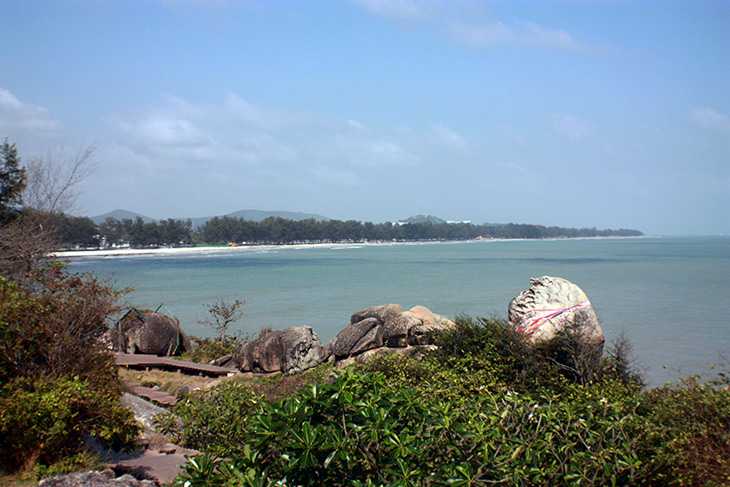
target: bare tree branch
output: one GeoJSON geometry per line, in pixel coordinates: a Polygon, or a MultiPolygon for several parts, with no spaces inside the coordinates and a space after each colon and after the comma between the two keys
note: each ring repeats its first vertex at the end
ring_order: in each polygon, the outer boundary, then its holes
{"type": "Polygon", "coordinates": [[[36,157],[30,160],[26,168],[27,178],[27,185],[23,194],[23,199],[27,207],[43,212],[55,213],[62,212],[66,213],[74,209],[78,195],[74,190],[75,186],[90,176],[95,168],[92,157],[96,149],[95,145],[86,146],[82,145],[74,155],[67,156],[63,147],[55,150],[49,150],[45,157],[36,157]]]}

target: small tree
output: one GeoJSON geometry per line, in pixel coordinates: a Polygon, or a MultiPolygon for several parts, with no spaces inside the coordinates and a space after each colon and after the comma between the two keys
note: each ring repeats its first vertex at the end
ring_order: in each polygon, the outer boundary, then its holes
{"type": "Polygon", "coordinates": [[[243,313],[242,309],[248,301],[241,301],[237,299],[232,303],[219,298],[216,301],[205,305],[210,317],[198,322],[216,329],[220,334],[220,342],[224,343],[226,339],[226,332],[230,324],[239,320],[243,313]]]}
{"type": "Polygon", "coordinates": [[[23,192],[26,187],[26,173],[24,169],[20,167],[20,161],[15,144],[10,144],[6,138],[0,148],[0,223],[10,217],[12,213],[17,212],[23,201],[23,192]]]}

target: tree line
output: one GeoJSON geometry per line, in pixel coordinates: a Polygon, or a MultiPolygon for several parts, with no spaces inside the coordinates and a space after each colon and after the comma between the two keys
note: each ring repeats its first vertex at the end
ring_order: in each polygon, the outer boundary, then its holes
{"type": "Polygon", "coordinates": [[[60,239],[64,248],[96,248],[120,246],[128,246],[136,248],[170,246],[213,245],[279,245],[305,243],[434,241],[454,241],[480,239],[529,239],[634,236],[644,235],[640,231],[628,229],[569,228],[527,224],[517,224],[427,223],[380,223],[333,220],[319,221],[312,219],[297,221],[276,217],[271,217],[258,222],[232,217],[215,217],[195,230],[190,220],[166,220],[146,222],[141,218],[118,220],[110,217],[98,225],[88,217],[76,217],[60,214],[55,217],[60,239]]]}

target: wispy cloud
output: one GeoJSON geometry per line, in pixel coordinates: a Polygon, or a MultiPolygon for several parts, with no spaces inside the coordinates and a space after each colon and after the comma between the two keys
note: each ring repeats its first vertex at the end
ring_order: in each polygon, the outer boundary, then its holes
{"type": "Polygon", "coordinates": [[[359,5],[377,15],[394,20],[425,20],[431,17],[431,13],[438,2],[432,2],[428,3],[411,0],[353,0],[359,5]]]}
{"type": "Polygon", "coordinates": [[[13,134],[17,132],[33,131],[37,134],[59,133],[63,128],[62,124],[52,116],[50,111],[42,107],[21,101],[8,90],[0,88],[0,131],[13,134]]]}
{"type": "Polygon", "coordinates": [[[491,48],[515,46],[520,47],[547,48],[559,49],[579,52],[590,50],[589,46],[577,40],[567,32],[562,30],[545,28],[531,22],[515,22],[512,26],[496,21],[475,24],[468,24],[454,23],[449,26],[449,33],[453,39],[459,42],[481,48],[491,48]]]}
{"type": "Polygon", "coordinates": [[[695,109],[691,114],[691,119],[705,129],[710,130],[719,131],[723,133],[730,133],[730,118],[709,108],[695,109]]]}
{"type": "Polygon", "coordinates": [[[469,148],[469,144],[466,138],[447,126],[439,123],[431,123],[431,129],[438,143],[460,150],[465,150],[469,148]]]}
{"type": "Polygon", "coordinates": [[[591,123],[585,120],[570,114],[548,114],[544,116],[549,122],[555,132],[573,142],[579,142],[590,136],[593,132],[593,127],[591,123]]]}
{"type": "Polygon", "coordinates": [[[578,40],[567,31],[545,27],[529,21],[516,20],[511,23],[505,23],[492,17],[482,4],[468,0],[455,1],[379,0],[352,0],[357,4],[374,14],[393,21],[419,22],[435,28],[448,38],[457,43],[485,49],[493,49],[503,47],[520,47],[557,49],[578,52],[594,51],[599,49],[578,40]]]}

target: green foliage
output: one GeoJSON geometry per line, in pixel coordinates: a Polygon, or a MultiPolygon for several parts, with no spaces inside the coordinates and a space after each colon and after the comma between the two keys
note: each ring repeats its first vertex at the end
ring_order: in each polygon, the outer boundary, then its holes
{"type": "Polygon", "coordinates": [[[0,381],[6,381],[14,377],[47,377],[54,378],[79,375],[99,381],[99,385],[112,386],[115,378],[112,358],[106,352],[101,338],[108,326],[107,317],[118,310],[117,302],[120,294],[101,281],[89,275],[80,276],[68,273],[61,263],[53,263],[44,268],[31,271],[22,285],[0,277],[0,381]]]}
{"type": "MultiPolygon", "coordinates": [[[[406,387],[391,387],[382,374],[354,369],[338,375],[334,383],[316,384],[290,397],[272,404],[257,400],[248,418],[240,422],[240,432],[228,443],[217,443],[214,453],[234,458],[232,462],[211,463],[210,459],[199,459],[188,467],[185,478],[197,482],[233,483],[247,475],[257,485],[303,485],[439,485],[450,481],[456,485],[565,485],[576,483],[599,485],[624,484],[641,473],[642,463],[634,454],[638,425],[630,402],[615,402],[595,396],[584,396],[578,401],[544,395],[536,397],[511,393],[500,395],[484,394],[466,407],[458,408],[429,394],[406,387]]],[[[199,408],[184,416],[192,418],[201,413],[199,408]]],[[[225,442],[231,432],[215,437],[225,442]]],[[[245,390],[226,389],[232,396],[245,390]]],[[[230,397],[227,402],[233,405],[241,402],[230,397]]],[[[230,421],[220,421],[230,431],[230,421]]]]}
{"type": "Polygon", "coordinates": [[[558,368],[554,367],[553,356],[539,347],[531,346],[524,337],[504,320],[496,318],[481,318],[457,317],[454,327],[432,334],[431,341],[440,348],[434,354],[437,361],[459,369],[465,374],[488,374],[489,378],[488,383],[518,391],[528,391],[546,387],[556,390],[562,387],[565,381],[558,368]]]}
{"type": "Polygon", "coordinates": [[[118,449],[129,445],[138,428],[130,411],[120,406],[117,393],[98,390],[86,380],[76,378],[40,378],[36,379],[16,378],[0,387],[0,454],[4,460],[2,467],[11,471],[35,463],[48,465],[67,457],[76,455],[83,446],[84,437],[88,435],[99,440],[105,446],[118,449]]]}
{"type": "Polygon", "coordinates": [[[192,345],[192,350],[184,352],[178,357],[181,360],[191,361],[201,363],[207,363],[218,358],[231,354],[240,347],[241,343],[240,339],[236,337],[229,337],[223,342],[218,339],[190,337],[192,345]]]}
{"type": "Polygon", "coordinates": [[[159,425],[162,432],[172,437],[179,443],[189,447],[201,449],[224,457],[241,451],[246,432],[253,418],[261,409],[262,398],[251,391],[243,384],[232,381],[228,381],[217,388],[194,392],[176,405],[172,413],[159,417],[159,425]]]}
{"type": "Polygon", "coordinates": [[[642,413],[646,420],[647,435],[643,447],[652,457],[654,485],[707,486],[719,486],[730,485],[730,385],[727,375],[721,373],[720,380],[703,383],[695,376],[683,379],[678,383],[647,391],[641,395],[642,413]]]}
{"type": "Polygon", "coordinates": [[[137,426],[131,413],[119,405],[122,389],[111,354],[107,353],[102,337],[107,328],[107,317],[118,310],[118,293],[93,277],[68,274],[62,264],[54,263],[26,274],[23,282],[13,282],[0,277],[0,456],[5,460],[1,468],[11,470],[28,469],[37,463],[40,467],[58,462],[69,465],[74,462],[70,459],[80,453],[85,435],[96,438],[104,445],[115,448],[129,444],[137,432],[137,426]]]}
{"type": "Polygon", "coordinates": [[[459,318],[456,327],[433,337],[443,348],[416,359],[400,355],[376,356],[366,367],[353,367],[275,401],[252,393],[249,387],[234,384],[193,396],[178,405],[165,424],[185,444],[203,449],[210,454],[192,459],[177,483],[196,485],[462,485],[590,485],[726,485],[730,477],[730,394],[726,378],[720,383],[701,384],[695,379],[651,391],[642,391],[638,375],[631,369],[626,346],[621,340],[609,348],[608,357],[594,363],[591,381],[565,369],[576,365],[570,341],[532,346],[499,320],[459,318]],[[545,370],[533,369],[530,359],[545,370]],[[228,459],[217,461],[211,454],[228,459]]]}

